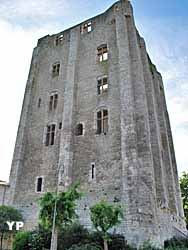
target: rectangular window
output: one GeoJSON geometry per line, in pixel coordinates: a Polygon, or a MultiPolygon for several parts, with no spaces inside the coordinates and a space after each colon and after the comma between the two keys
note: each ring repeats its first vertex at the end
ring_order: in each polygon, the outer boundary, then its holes
{"type": "Polygon", "coordinates": [[[90,164],[89,177],[89,181],[94,182],[92,181],[96,181],[96,167],[94,162],[90,164]]]}
{"type": "Polygon", "coordinates": [[[105,77],[98,79],[98,93],[99,95],[103,93],[106,93],[108,90],[108,79],[105,75],[105,77]]]}
{"type": "Polygon", "coordinates": [[[95,179],[95,164],[92,164],[91,167],[91,179],[95,179]]]}
{"type": "Polygon", "coordinates": [[[88,22],[82,25],[81,28],[81,34],[88,33],[92,31],[92,22],[90,22],[92,21],[88,22]]]}
{"type": "Polygon", "coordinates": [[[36,192],[42,192],[43,184],[43,178],[41,177],[37,177],[36,188],[36,192]]]}
{"type": "Polygon", "coordinates": [[[54,145],[55,135],[55,124],[54,124],[47,126],[46,141],[46,146],[53,145],[54,145]]]}
{"type": "Polygon", "coordinates": [[[60,63],[55,63],[54,65],[53,63],[52,70],[52,76],[54,77],[59,75],[60,71],[60,63]]]}
{"type": "Polygon", "coordinates": [[[100,62],[108,60],[108,54],[107,45],[103,45],[99,47],[98,50],[98,61],[100,62]]]}
{"type": "Polygon", "coordinates": [[[56,92],[55,94],[51,94],[49,104],[49,110],[51,111],[56,109],[58,102],[58,95],[56,92]]]}
{"type": "Polygon", "coordinates": [[[103,110],[98,112],[97,113],[97,134],[101,134],[102,133],[106,134],[108,131],[108,112],[107,110],[103,110]]]}
{"type": "Polygon", "coordinates": [[[57,46],[62,44],[63,42],[64,36],[62,33],[61,35],[57,35],[55,39],[55,45],[57,46]]]}

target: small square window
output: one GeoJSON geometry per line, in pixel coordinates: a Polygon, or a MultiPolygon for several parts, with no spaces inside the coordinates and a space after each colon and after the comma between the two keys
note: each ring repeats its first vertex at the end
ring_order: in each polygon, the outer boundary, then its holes
{"type": "Polygon", "coordinates": [[[90,21],[82,25],[81,26],[81,34],[83,34],[88,33],[92,31],[92,22],[90,21]]]}
{"type": "Polygon", "coordinates": [[[64,39],[64,35],[62,34],[58,35],[55,37],[55,45],[57,46],[62,44],[64,39]]]}

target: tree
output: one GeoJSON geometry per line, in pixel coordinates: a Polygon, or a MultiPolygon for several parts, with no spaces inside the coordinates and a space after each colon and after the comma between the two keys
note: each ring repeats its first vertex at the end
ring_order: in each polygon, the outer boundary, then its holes
{"type": "Polygon", "coordinates": [[[40,203],[40,208],[41,206],[39,217],[39,224],[43,227],[48,230],[51,230],[53,225],[54,209],[56,209],[55,218],[55,231],[56,229],[55,238],[56,243],[57,241],[57,236],[59,229],[64,227],[67,225],[71,224],[77,217],[77,215],[75,211],[76,209],[76,200],[80,198],[82,194],[81,193],[77,191],[79,184],[75,184],[75,185],[71,187],[68,191],[64,192],[61,192],[56,194],[48,192],[41,198],[40,203]]]}
{"type": "Polygon", "coordinates": [[[188,230],[188,173],[184,172],[183,172],[181,177],[180,180],[180,185],[182,197],[183,203],[183,205],[185,216],[187,227],[188,230]]]}
{"type": "MultiPolygon", "coordinates": [[[[7,234],[10,234],[9,228],[7,224],[7,220],[9,222],[21,221],[23,220],[22,217],[21,213],[16,209],[12,207],[4,205],[3,205],[1,206],[0,207],[0,231],[1,235],[0,242],[0,250],[2,250],[4,236],[7,234]]],[[[15,226],[13,226],[13,230],[10,232],[15,232],[15,226]]]]}
{"type": "Polygon", "coordinates": [[[101,201],[90,208],[91,216],[91,220],[96,230],[102,232],[102,235],[104,243],[104,250],[108,250],[108,242],[109,240],[108,231],[114,227],[120,224],[123,217],[123,213],[121,207],[119,206],[112,205],[107,203],[107,202],[103,200],[101,201]]]}

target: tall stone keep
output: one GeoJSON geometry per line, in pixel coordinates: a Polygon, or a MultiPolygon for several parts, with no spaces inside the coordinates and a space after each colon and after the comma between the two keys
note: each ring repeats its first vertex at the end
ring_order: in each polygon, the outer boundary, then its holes
{"type": "Polygon", "coordinates": [[[89,216],[89,207],[101,199],[105,199],[115,204],[121,204],[125,213],[124,219],[117,231],[124,234],[128,241],[138,245],[146,239],[161,243],[166,239],[178,234],[186,234],[186,230],[178,180],[178,176],[171,131],[164,93],[164,89],[161,75],[151,61],[147,53],[144,40],[139,34],[135,26],[132,8],[130,2],[126,0],[121,0],[112,5],[107,11],[80,24],[54,35],[48,35],[40,39],[33,53],[30,71],[27,83],[10,176],[10,185],[8,197],[8,203],[22,210],[25,220],[25,229],[34,228],[37,223],[38,211],[38,199],[47,191],[63,190],[76,181],[80,181],[81,187],[85,194],[78,204],[78,213],[80,217],[80,222],[87,227],[91,227],[89,216]]]}

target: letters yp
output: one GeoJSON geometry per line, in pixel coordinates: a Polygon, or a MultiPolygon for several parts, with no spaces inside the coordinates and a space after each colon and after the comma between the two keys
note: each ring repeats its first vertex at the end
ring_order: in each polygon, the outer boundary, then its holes
{"type": "Polygon", "coordinates": [[[14,230],[13,229],[13,227],[16,223],[16,230],[19,231],[24,225],[25,224],[21,221],[13,222],[15,221],[9,222],[8,221],[6,222],[8,226],[10,231],[14,230]]]}

